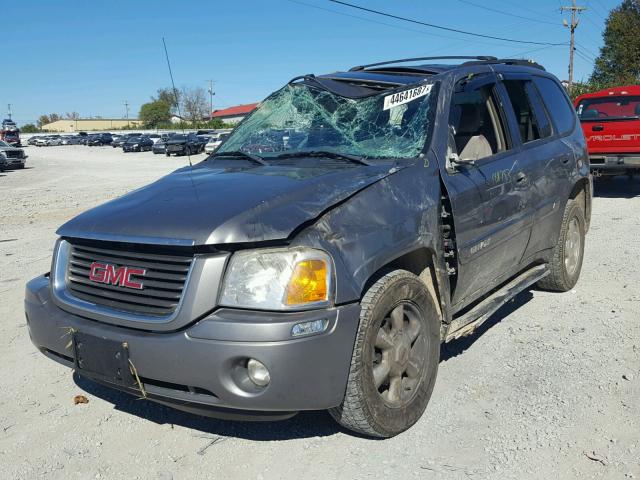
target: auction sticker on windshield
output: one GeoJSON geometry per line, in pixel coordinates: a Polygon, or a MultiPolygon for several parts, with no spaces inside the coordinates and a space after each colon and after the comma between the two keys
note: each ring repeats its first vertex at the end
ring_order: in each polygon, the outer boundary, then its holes
{"type": "Polygon", "coordinates": [[[407,90],[406,90],[389,95],[384,98],[384,105],[383,110],[388,110],[394,107],[408,103],[418,98],[426,96],[431,92],[434,85],[430,84],[428,85],[423,85],[407,90]]]}

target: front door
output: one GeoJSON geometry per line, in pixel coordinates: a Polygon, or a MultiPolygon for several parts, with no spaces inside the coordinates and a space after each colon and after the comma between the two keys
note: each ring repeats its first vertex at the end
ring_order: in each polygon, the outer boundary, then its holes
{"type": "Polygon", "coordinates": [[[457,251],[457,269],[453,292],[452,305],[459,308],[469,303],[484,293],[501,279],[514,273],[521,260],[530,236],[531,222],[527,214],[529,182],[520,165],[520,158],[514,147],[518,146],[510,133],[495,75],[488,73],[459,81],[452,97],[449,122],[450,134],[449,157],[454,160],[454,166],[443,177],[453,212],[457,251]]]}

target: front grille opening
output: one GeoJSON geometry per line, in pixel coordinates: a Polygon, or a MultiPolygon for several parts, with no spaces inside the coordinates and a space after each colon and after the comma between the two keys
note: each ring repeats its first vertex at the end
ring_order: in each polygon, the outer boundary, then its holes
{"type": "Polygon", "coordinates": [[[605,158],[591,158],[590,160],[590,164],[605,164],[605,158]]]}
{"type": "Polygon", "coordinates": [[[90,244],[86,242],[79,243],[71,242],[70,256],[66,272],[68,289],[72,295],[88,302],[122,312],[146,316],[164,317],[173,314],[180,302],[193,259],[192,253],[183,252],[161,253],[146,251],[139,247],[129,245],[126,249],[122,249],[120,244],[109,242],[100,247],[94,241],[90,244]],[[146,273],[134,277],[135,282],[143,284],[142,289],[128,288],[117,282],[101,283],[90,278],[91,265],[96,261],[116,270],[122,267],[143,269],[146,273]]]}
{"type": "Polygon", "coordinates": [[[184,392],[185,393],[193,393],[202,395],[206,395],[211,397],[218,398],[215,394],[208,390],[200,387],[195,387],[152,379],[144,377],[140,377],[141,382],[146,385],[149,385],[165,389],[184,392]]]}

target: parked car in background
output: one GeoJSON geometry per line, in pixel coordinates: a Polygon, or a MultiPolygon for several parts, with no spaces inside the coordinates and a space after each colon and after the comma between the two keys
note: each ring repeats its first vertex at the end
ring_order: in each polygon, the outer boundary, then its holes
{"type": "Polygon", "coordinates": [[[87,146],[99,146],[110,145],[113,140],[113,136],[109,133],[100,133],[98,134],[91,135],[87,141],[87,146]]]}
{"type": "Polygon", "coordinates": [[[35,136],[31,136],[27,141],[27,145],[35,146],[36,145],[36,141],[38,137],[38,136],[33,135],[35,136]]]}
{"type": "Polygon", "coordinates": [[[3,141],[13,146],[19,147],[21,144],[19,133],[19,131],[7,131],[9,132],[4,132],[2,136],[3,141]]]}
{"type": "Polygon", "coordinates": [[[591,171],[596,176],[634,175],[640,173],[640,85],[611,88],[594,93],[582,95],[576,99],[575,104],[588,145],[591,171]]]}
{"type": "Polygon", "coordinates": [[[72,135],[68,140],[68,145],[86,145],[87,140],[87,136],[77,135],[72,135]]]}
{"type": "Polygon", "coordinates": [[[16,168],[20,169],[24,168],[26,159],[27,157],[23,149],[15,147],[3,141],[0,141],[0,162],[4,160],[5,168],[16,168]]]}
{"type": "Polygon", "coordinates": [[[205,147],[205,153],[210,154],[215,152],[229,135],[231,133],[222,133],[212,136],[208,142],[205,147]]]}
{"type": "Polygon", "coordinates": [[[153,133],[149,134],[146,135],[146,136],[153,141],[154,144],[161,140],[162,138],[163,137],[159,134],[153,133]]]}
{"type": "Polygon", "coordinates": [[[148,137],[143,135],[144,136],[133,136],[128,138],[122,147],[124,152],[134,152],[151,151],[154,144],[152,140],[148,137]]]}
{"type": "Polygon", "coordinates": [[[62,139],[60,135],[49,135],[37,137],[35,145],[40,147],[41,146],[58,146],[62,144],[62,139]]]}
{"type": "Polygon", "coordinates": [[[176,134],[170,137],[166,142],[166,148],[165,155],[169,157],[171,154],[180,155],[190,155],[199,153],[202,146],[200,140],[195,134],[191,133],[187,134],[176,134]]]}
{"type": "Polygon", "coordinates": [[[124,133],[126,134],[115,135],[112,137],[112,141],[111,143],[112,147],[116,148],[117,147],[122,147],[127,140],[132,137],[137,137],[141,135],[141,133],[124,133]]]}
{"type": "Polygon", "coordinates": [[[204,152],[205,148],[205,147],[209,141],[210,141],[211,137],[210,135],[196,135],[199,145],[199,150],[195,153],[200,153],[204,152]]]}
{"type": "Polygon", "coordinates": [[[166,152],[166,139],[160,139],[158,142],[154,143],[153,147],[152,148],[152,152],[155,154],[165,154],[166,152]]]}

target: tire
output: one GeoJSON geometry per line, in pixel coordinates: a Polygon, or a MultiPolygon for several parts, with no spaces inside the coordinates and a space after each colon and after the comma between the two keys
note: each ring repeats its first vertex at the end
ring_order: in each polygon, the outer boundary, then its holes
{"type": "Polygon", "coordinates": [[[579,278],[584,256],[584,251],[586,224],[583,210],[575,200],[569,200],[566,205],[558,240],[553,250],[551,259],[549,263],[550,274],[537,283],[538,287],[545,290],[560,292],[567,292],[575,286],[579,278]]]}
{"type": "Polygon", "coordinates": [[[440,354],[440,321],[432,297],[423,282],[416,276],[407,271],[396,270],[386,274],[370,287],[361,301],[360,321],[353,351],[345,396],[341,405],[329,411],[333,418],[345,428],[369,436],[386,438],[394,436],[408,429],[418,421],[426,408],[435,384],[440,354]]]}

